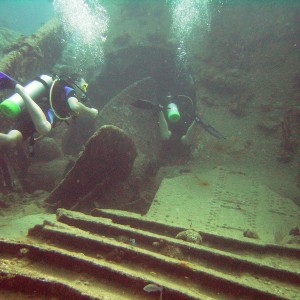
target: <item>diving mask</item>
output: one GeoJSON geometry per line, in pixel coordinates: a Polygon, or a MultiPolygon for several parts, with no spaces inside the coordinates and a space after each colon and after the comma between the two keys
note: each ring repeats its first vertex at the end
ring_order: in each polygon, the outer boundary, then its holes
{"type": "Polygon", "coordinates": [[[78,86],[86,93],[87,92],[88,84],[82,77],[78,83],[78,86]]]}

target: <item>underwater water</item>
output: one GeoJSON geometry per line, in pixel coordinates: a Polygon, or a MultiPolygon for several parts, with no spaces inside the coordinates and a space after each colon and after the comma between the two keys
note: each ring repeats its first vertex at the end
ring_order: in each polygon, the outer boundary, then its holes
{"type": "Polygon", "coordinates": [[[2,0],[0,3],[0,27],[7,27],[13,30],[21,33],[27,35],[34,33],[39,27],[50,19],[54,16],[54,10],[51,1],[45,0],[18,0],[14,1],[6,0],[2,0]]]}
{"type": "MultiPolygon", "coordinates": [[[[166,2],[170,5],[172,18],[172,32],[175,37],[177,41],[178,46],[177,50],[178,64],[184,67],[187,63],[187,45],[192,38],[192,34],[196,29],[200,32],[204,33],[210,30],[210,8],[209,6],[211,2],[210,0],[198,0],[186,1],[182,0],[174,1],[171,0],[166,2]]],[[[201,42],[200,37],[199,38],[199,42],[201,42]]]]}
{"type": "Polygon", "coordinates": [[[74,53],[73,59],[77,61],[82,69],[87,63],[99,65],[103,64],[104,58],[103,43],[105,42],[107,35],[109,23],[109,17],[105,8],[97,1],[89,1],[88,4],[83,0],[70,1],[66,0],[54,0],[53,3],[54,8],[62,22],[66,35],[66,45],[71,45],[74,53]],[[71,4],[72,9],[69,8],[71,4]]]}
{"type": "Polygon", "coordinates": [[[95,299],[299,299],[300,235],[300,2],[275,0],[261,1],[221,0],[90,0],[4,1],[0,2],[0,71],[16,79],[42,111],[33,109],[44,121],[52,122],[49,134],[36,120],[22,89],[15,94],[14,83],[1,72],[0,81],[0,193],[0,299],[27,299],[80,299],[85,296],[95,299]],[[17,130],[25,139],[15,148],[10,143],[17,130]],[[48,75],[41,81],[36,78],[41,74],[48,75]]]}

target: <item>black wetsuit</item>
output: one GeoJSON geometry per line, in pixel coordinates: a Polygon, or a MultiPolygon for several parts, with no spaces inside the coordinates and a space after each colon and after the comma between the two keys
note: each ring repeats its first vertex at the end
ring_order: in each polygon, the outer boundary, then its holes
{"type": "Polygon", "coordinates": [[[181,115],[181,119],[175,123],[168,121],[167,114],[167,109],[164,110],[165,117],[168,123],[168,127],[172,134],[169,140],[163,142],[160,157],[163,163],[168,164],[180,164],[186,162],[190,157],[190,146],[186,145],[181,142],[181,137],[185,135],[189,127],[192,123],[195,117],[194,106],[188,98],[177,96],[180,95],[184,95],[189,97],[193,101],[195,100],[196,94],[193,83],[188,74],[174,78],[173,84],[168,87],[169,91],[164,87],[162,89],[158,88],[158,96],[163,107],[166,108],[170,102],[176,104],[181,115]],[[168,97],[168,93],[172,95],[172,100],[168,97]]]}
{"type": "MultiPolygon", "coordinates": [[[[174,102],[177,106],[181,115],[181,119],[175,123],[168,121],[167,112],[164,112],[166,120],[167,120],[169,129],[172,133],[170,139],[163,141],[160,153],[160,158],[162,163],[168,165],[175,165],[184,163],[189,160],[190,156],[190,146],[183,144],[180,138],[185,135],[187,131],[193,120],[191,114],[185,112],[181,109],[182,105],[182,101],[172,101],[173,104],[174,102]]],[[[176,99],[174,96],[173,100],[176,99]]]]}

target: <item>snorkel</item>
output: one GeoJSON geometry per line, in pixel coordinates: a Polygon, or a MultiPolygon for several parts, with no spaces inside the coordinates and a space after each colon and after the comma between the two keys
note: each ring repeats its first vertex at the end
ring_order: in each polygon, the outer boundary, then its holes
{"type": "Polygon", "coordinates": [[[66,85],[72,87],[77,95],[79,94],[78,92],[80,92],[81,96],[80,94],[80,99],[82,102],[86,102],[88,99],[87,92],[88,84],[83,77],[82,77],[78,74],[73,74],[69,76],[63,75],[59,76],[58,78],[64,81],[66,85]]]}

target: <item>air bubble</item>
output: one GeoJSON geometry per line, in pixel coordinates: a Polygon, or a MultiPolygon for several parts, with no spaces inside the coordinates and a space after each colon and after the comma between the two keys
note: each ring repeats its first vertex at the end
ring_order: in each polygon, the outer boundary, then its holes
{"type": "Polygon", "coordinates": [[[98,1],[92,0],[54,0],[53,5],[55,10],[58,14],[66,34],[66,40],[74,53],[74,55],[84,70],[87,60],[92,64],[99,64],[103,63],[104,58],[103,43],[107,40],[103,38],[107,34],[109,23],[109,17],[105,8],[98,1]]]}

